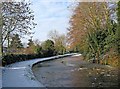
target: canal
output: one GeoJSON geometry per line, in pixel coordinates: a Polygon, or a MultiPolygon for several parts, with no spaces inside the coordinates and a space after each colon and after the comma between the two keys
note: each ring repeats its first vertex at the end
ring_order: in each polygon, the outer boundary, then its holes
{"type": "Polygon", "coordinates": [[[43,62],[39,63],[34,66],[33,67],[33,72],[38,81],[42,83],[45,87],[118,87],[118,69],[113,67],[97,64],[90,63],[83,60],[82,56],[70,56],[72,57],[67,57],[59,59],[48,61],[43,62]]]}

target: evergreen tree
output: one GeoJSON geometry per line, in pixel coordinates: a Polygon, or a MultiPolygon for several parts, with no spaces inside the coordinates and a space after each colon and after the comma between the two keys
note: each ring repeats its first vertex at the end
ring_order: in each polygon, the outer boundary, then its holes
{"type": "Polygon", "coordinates": [[[23,44],[22,44],[18,34],[15,34],[12,38],[11,45],[10,43],[10,48],[15,48],[13,49],[18,48],[23,48],[23,44]]]}
{"type": "Polygon", "coordinates": [[[34,45],[34,43],[32,39],[27,40],[29,41],[28,44],[28,48],[34,45]]]}
{"type": "Polygon", "coordinates": [[[27,54],[35,54],[36,52],[36,47],[32,39],[32,38],[27,41],[29,41],[27,45],[28,45],[26,52],[27,50],[27,54]]]}
{"type": "Polygon", "coordinates": [[[45,56],[53,56],[54,54],[55,49],[54,46],[54,42],[51,40],[46,40],[43,44],[42,46],[43,52],[45,56]]]}
{"type": "Polygon", "coordinates": [[[116,34],[118,35],[116,35],[117,37],[117,45],[118,43],[117,48],[119,54],[120,52],[120,35],[119,37],[120,33],[120,0],[117,5],[118,5],[117,10],[117,14],[118,20],[117,18],[118,22],[118,26],[116,34]]]}
{"type": "Polygon", "coordinates": [[[120,24],[120,0],[117,5],[118,5],[117,11],[118,21],[119,26],[120,24]]]}
{"type": "MultiPolygon", "coordinates": [[[[116,28],[117,26],[115,22],[113,17],[115,16],[115,9],[114,4],[105,2],[98,2],[92,3],[88,2],[82,3],[82,2],[78,4],[78,5],[74,11],[74,13],[70,20],[70,25],[71,25],[69,29],[68,35],[68,39],[71,48],[79,48],[80,52],[82,52],[84,57],[89,60],[90,59],[94,58],[94,60],[98,63],[100,63],[101,59],[103,59],[106,54],[107,56],[108,52],[114,53],[113,52],[113,50],[115,50],[116,44],[119,44],[115,42],[117,42],[115,37],[117,32],[116,33],[116,28]],[[110,51],[111,49],[112,51],[110,51]]],[[[120,5],[118,2],[118,12],[117,12],[119,15],[119,9],[120,5]]],[[[118,23],[120,22],[119,17],[118,15],[118,23]]],[[[118,29],[120,26],[119,24],[118,29]]],[[[118,31],[120,31],[119,28],[118,31]]],[[[117,34],[117,38],[118,36],[117,34]]]]}
{"type": "Polygon", "coordinates": [[[67,37],[63,34],[59,34],[59,32],[55,30],[51,30],[48,35],[50,39],[52,39],[54,42],[55,50],[56,54],[64,54],[66,50],[66,46],[67,40],[66,42],[67,38],[66,40],[67,37]]]}

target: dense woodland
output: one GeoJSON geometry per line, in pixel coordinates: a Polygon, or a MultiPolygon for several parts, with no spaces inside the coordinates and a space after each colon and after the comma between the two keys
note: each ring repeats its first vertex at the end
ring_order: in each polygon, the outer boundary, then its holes
{"type": "Polygon", "coordinates": [[[1,42],[0,46],[2,58],[3,65],[13,63],[18,61],[22,61],[35,58],[47,57],[62,54],[73,52],[77,52],[82,54],[83,55],[85,60],[91,61],[91,59],[94,63],[109,64],[113,66],[118,66],[118,61],[120,57],[120,35],[119,37],[120,31],[120,2],[116,3],[98,2],[82,2],[78,3],[76,7],[73,10],[73,14],[70,19],[70,27],[68,28],[68,32],[67,36],[63,34],[59,34],[56,30],[52,30],[49,34],[48,33],[49,39],[43,42],[40,42],[39,39],[35,40],[32,39],[32,37],[29,39],[26,48],[24,45],[21,41],[21,37],[23,37],[26,35],[31,36],[33,33],[34,35],[33,28],[38,24],[34,23],[34,14],[32,10],[30,8],[31,3],[21,2],[2,2],[4,3],[0,4],[1,8],[0,23],[0,28],[2,28],[0,34],[0,38],[1,42]]]}

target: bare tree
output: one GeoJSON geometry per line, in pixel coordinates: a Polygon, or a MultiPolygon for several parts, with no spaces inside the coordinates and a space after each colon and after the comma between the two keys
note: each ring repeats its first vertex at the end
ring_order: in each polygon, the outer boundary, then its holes
{"type": "Polygon", "coordinates": [[[50,31],[48,35],[50,39],[52,39],[54,41],[55,45],[55,49],[58,55],[59,54],[63,54],[66,50],[66,46],[67,42],[66,44],[66,38],[65,34],[59,34],[59,32],[55,30],[51,30],[53,31],[50,31]]]}
{"type": "Polygon", "coordinates": [[[2,56],[2,29],[1,31],[2,27],[2,20],[1,7],[1,2],[0,4],[0,65],[2,65],[2,60],[1,62],[2,56]]]}
{"type": "Polygon", "coordinates": [[[2,45],[1,49],[3,49],[3,45],[6,41],[9,49],[9,47],[10,41],[9,43],[10,35],[13,34],[19,34],[21,36],[28,34],[31,34],[32,32],[32,28],[34,28],[36,24],[33,22],[34,18],[33,12],[30,8],[30,3],[26,3],[25,1],[21,2],[2,2],[1,7],[1,15],[2,19],[1,20],[2,24],[1,33],[2,37],[1,35],[1,47],[2,45]]]}

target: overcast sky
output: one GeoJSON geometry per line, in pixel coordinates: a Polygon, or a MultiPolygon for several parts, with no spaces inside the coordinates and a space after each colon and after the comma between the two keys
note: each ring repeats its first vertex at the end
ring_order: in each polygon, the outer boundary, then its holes
{"type": "MultiPolygon", "coordinates": [[[[71,7],[72,4],[73,6],[74,1],[95,1],[93,0],[30,0],[31,3],[32,3],[31,8],[34,12],[35,17],[35,21],[37,24],[36,28],[33,31],[36,33],[33,35],[33,39],[40,39],[38,40],[43,41],[47,39],[48,39],[48,35],[49,31],[53,30],[57,30],[59,33],[63,33],[65,34],[67,33],[67,29],[69,26],[69,21],[72,14],[72,11],[69,7],[68,9],[69,5],[71,7]]],[[[28,38],[23,40],[26,40],[30,38],[28,37],[26,37],[28,38]]],[[[97,0],[100,1],[104,1],[102,0],[97,0]]],[[[29,1],[29,0],[25,0],[28,1],[29,1]]]]}
{"type": "Polygon", "coordinates": [[[30,0],[32,4],[31,7],[31,8],[34,12],[35,18],[34,22],[38,24],[37,25],[33,31],[35,32],[33,36],[33,40],[38,39],[41,41],[43,41],[47,39],[48,39],[48,33],[52,30],[56,30],[60,33],[62,34],[62,33],[66,34],[67,33],[67,29],[69,26],[69,20],[71,15],[71,11],[72,12],[70,8],[67,7],[72,5],[70,4],[73,4],[73,2],[66,2],[63,0],[55,1],[51,0],[53,1],[49,0],[30,0]]]}

